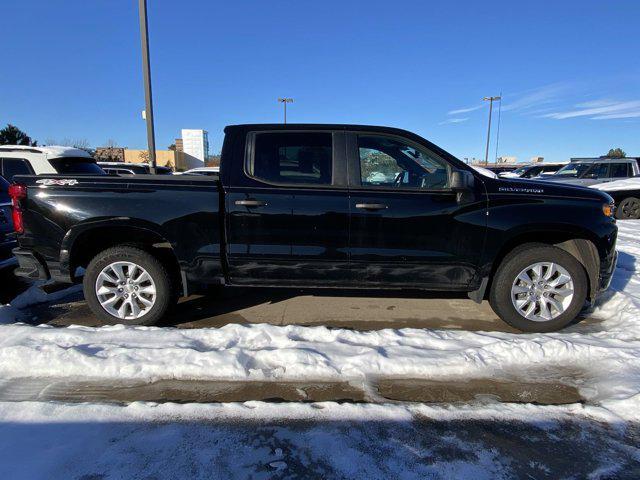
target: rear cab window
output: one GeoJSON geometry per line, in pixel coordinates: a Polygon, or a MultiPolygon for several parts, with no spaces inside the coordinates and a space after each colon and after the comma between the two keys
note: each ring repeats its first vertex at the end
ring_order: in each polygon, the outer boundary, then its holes
{"type": "Polygon", "coordinates": [[[49,159],[49,162],[56,172],[60,174],[94,175],[104,175],[105,173],[103,169],[97,164],[93,158],[85,157],[62,157],[58,158],[49,159]]]}
{"type": "Polygon", "coordinates": [[[332,132],[257,132],[253,144],[253,153],[249,159],[247,167],[247,174],[256,179],[269,183],[289,185],[330,185],[332,181],[332,132]]]}
{"type": "Polygon", "coordinates": [[[2,175],[8,182],[12,182],[14,177],[18,175],[31,175],[35,173],[27,160],[18,158],[8,158],[0,158],[0,171],[2,175]]]}

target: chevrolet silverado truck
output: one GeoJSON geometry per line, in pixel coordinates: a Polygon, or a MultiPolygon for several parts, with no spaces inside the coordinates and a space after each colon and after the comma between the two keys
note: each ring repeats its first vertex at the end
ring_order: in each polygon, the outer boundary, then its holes
{"type": "Polygon", "coordinates": [[[97,318],[106,323],[149,325],[158,322],[180,296],[206,292],[217,286],[401,289],[464,292],[477,303],[487,298],[498,316],[518,330],[537,332],[557,330],[573,322],[585,304],[609,286],[616,260],[616,225],[613,200],[607,193],[587,188],[527,180],[491,178],[480,173],[437,146],[415,134],[395,128],[351,125],[239,125],[226,127],[219,176],[115,176],[57,175],[20,176],[10,190],[19,247],[13,251],[19,262],[18,275],[67,283],[83,282],[85,298],[97,318]]]}

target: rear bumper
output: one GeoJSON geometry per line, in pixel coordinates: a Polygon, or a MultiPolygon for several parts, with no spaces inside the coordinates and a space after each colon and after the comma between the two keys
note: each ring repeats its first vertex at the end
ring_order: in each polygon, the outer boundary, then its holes
{"type": "Polygon", "coordinates": [[[50,276],[49,272],[44,262],[41,261],[32,251],[15,248],[13,253],[17,259],[19,266],[15,271],[15,275],[35,280],[48,280],[50,276]]]}

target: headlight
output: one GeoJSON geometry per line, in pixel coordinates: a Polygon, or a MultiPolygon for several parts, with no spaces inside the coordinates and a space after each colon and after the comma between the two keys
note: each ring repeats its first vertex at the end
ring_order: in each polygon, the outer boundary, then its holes
{"type": "Polygon", "coordinates": [[[615,208],[613,204],[603,204],[602,206],[602,210],[605,216],[610,217],[612,217],[614,214],[615,208]]]}

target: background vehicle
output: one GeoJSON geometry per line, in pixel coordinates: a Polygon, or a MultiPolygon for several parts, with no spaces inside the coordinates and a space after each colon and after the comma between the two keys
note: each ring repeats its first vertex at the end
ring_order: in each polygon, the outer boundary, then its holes
{"type": "Polygon", "coordinates": [[[189,175],[195,175],[214,176],[218,176],[220,172],[220,167],[199,167],[181,172],[178,174],[189,175]]]}
{"type": "MultiPolygon", "coordinates": [[[[150,174],[150,165],[143,163],[107,162],[97,162],[97,165],[101,167],[105,173],[113,175],[133,175],[150,174]]],[[[156,166],[156,174],[163,175],[170,175],[174,172],[171,168],[163,166],[156,166]]]]}
{"type": "Polygon", "coordinates": [[[161,318],[178,296],[204,291],[210,285],[378,288],[440,290],[465,292],[478,303],[487,295],[496,313],[514,327],[529,331],[552,331],[574,320],[586,301],[608,286],[615,263],[616,228],[611,197],[597,190],[526,180],[503,180],[484,176],[427,140],[403,130],[369,125],[239,125],[225,128],[221,177],[183,176],[96,177],[48,176],[46,181],[27,176],[12,190],[24,227],[18,236],[20,247],[14,251],[20,262],[18,274],[32,278],[51,278],[61,282],[78,282],[78,266],[86,269],[83,279],[85,297],[95,315],[106,323],[153,324],[161,318]],[[386,181],[369,181],[372,172],[384,172],[386,181]]]}
{"type": "Polygon", "coordinates": [[[526,165],[509,172],[502,172],[497,175],[502,178],[531,178],[542,175],[544,176],[553,174],[566,165],[561,163],[537,163],[539,164],[526,165]]]}
{"type": "Polygon", "coordinates": [[[50,146],[46,147],[38,147],[3,145],[0,149],[0,175],[10,182],[15,175],[67,174],[83,174],[97,175],[105,173],[96,165],[95,160],[84,150],[67,147],[50,146]]]}
{"type": "Polygon", "coordinates": [[[0,269],[17,264],[16,260],[11,250],[17,246],[16,240],[12,238],[14,229],[13,228],[11,206],[11,201],[8,194],[8,190],[9,184],[4,178],[0,177],[0,269]]]}
{"type": "Polygon", "coordinates": [[[556,174],[537,178],[538,180],[555,181],[569,184],[587,186],[640,175],[640,167],[636,158],[628,159],[606,159],[600,159],[573,161],[559,170],[556,174]]]}
{"type": "Polygon", "coordinates": [[[494,163],[489,163],[486,165],[473,165],[476,166],[480,166],[485,169],[490,171],[497,175],[501,173],[514,171],[518,167],[512,164],[494,163]]]}
{"type": "Polygon", "coordinates": [[[640,219],[640,176],[632,178],[610,182],[593,186],[592,188],[604,191],[612,197],[616,203],[615,217],[619,219],[640,219]]]}

